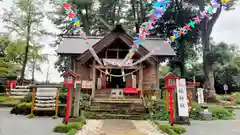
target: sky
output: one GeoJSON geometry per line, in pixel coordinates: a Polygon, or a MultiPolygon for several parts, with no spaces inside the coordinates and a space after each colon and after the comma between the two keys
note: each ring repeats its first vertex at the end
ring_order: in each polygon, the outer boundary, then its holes
{"type": "MultiPolygon", "coordinates": [[[[240,4],[236,5],[235,6],[236,10],[228,11],[223,11],[221,14],[214,27],[211,35],[216,42],[220,42],[222,41],[231,44],[235,44],[239,46],[240,46],[240,40],[239,36],[240,28],[240,18],[238,15],[240,12],[240,4]]],[[[45,47],[42,51],[43,54],[51,54],[47,57],[49,58],[49,63],[44,63],[41,65],[42,69],[42,73],[38,72],[34,75],[36,76],[36,80],[41,81],[45,81],[46,79],[47,71],[49,66],[49,71],[50,75],[49,76],[49,80],[52,82],[60,82],[64,79],[60,78],[60,73],[54,67],[54,63],[57,59],[57,57],[55,51],[57,48],[50,47],[46,44],[52,43],[53,39],[49,37],[44,36],[46,37],[41,38],[41,43],[46,45],[45,46],[45,47]]],[[[50,20],[46,19],[45,18],[44,23],[45,28],[52,32],[57,32],[57,30],[50,20]]],[[[12,0],[4,0],[4,2],[0,2],[0,14],[2,14],[4,8],[8,8],[12,5],[12,0]]],[[[6,31],[2,23],[0,23],[0,32],[2,32],[6,31]]],[[[50,5],[46,5],[43,9],[47,10],[51,9],[50,5]]]]}

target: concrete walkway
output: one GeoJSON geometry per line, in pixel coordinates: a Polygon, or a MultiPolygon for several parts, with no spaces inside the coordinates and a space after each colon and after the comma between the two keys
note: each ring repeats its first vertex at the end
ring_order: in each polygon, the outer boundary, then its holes
{"type": "Polygon", "coordinates": [[[150,122],[146,121],[125,120],[88,120],[87,123],[83,129],[84,130],[78,131],[80,132],[76,135],[165,135],[155,128],[153,126],[150,122]]]}
{"type": "Polygon", "coordinates": [[[11,108],[0,108],[0,135],[62,135],[52,132],[55,125],[60,124],[62,120],[61,119],[55,120],[54,120],[51,118],[47,117],[43,117],[31,119],[26,118],[26,116],[18,115],[14,115],[10,114],[10,112],[11,108]]]}
{"type": "Polygon", "coordinates": [[[236,120],[225,120],[207,121],[192,121],[190,126],[185,126],[185,127],[187,130],[187,135],[240,135],[240,110],[235,110],[236,116],[236,120]]]}

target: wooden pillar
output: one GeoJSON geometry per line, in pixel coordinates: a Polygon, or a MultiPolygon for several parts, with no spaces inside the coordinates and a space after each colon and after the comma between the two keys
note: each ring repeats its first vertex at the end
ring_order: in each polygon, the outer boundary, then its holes
{"type": "Polygon", "coordinates": [[[73,72],[76,73],[76,66],[77,64],[75,59],[73,59],[73,72]]]}
{"type": "Polygon", "coordinates": [[[74,117],[78,117],[79,116],[80,104],[80,98],[81,88],[81,84],[78,88],[77,86],[75,92],[76,96],[75,94],[74,105],[74,110],[73,115],[74,117]]]}
{"type": "Polygon", "coordinates": [[[143,67],[141,63],[140,65],[139,75],[139,79],[138,88],[141,90],[143,90],[143,67]]]}
{"type": "Polygon", "coordinates": [[[59,103],[59,88],[57,88],[56,95],[56,99],[55,112],[55,116],[58,116],[59,105],[58,101],[59,103]]]}
{"type": "Polygon", "coordinates": [[[158,88],[160,88],[159,83],[159,63],[157,61],[156,68],[156,77],[157,81],[156,84],[156,88],[160,89],[158,88]]]}
{"type": "Polygon", "coordinates": [[[36,93],[36,87],[32,87],[32,100],[31,113],[32,115],[34,112],[35,103],[36,93]]]}
{"type": "Polygon", "coordinates": [[[96,97],[95,96],[96,84],[96,68],[94,67],[96,62],[94,59],[92,70],[92,98],[96,97]]]}

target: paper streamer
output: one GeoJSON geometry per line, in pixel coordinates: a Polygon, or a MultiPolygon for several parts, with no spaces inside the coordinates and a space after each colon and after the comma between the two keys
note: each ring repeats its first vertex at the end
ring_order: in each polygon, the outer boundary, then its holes
{"type": "Polygon", "coordinates": [[[138,35],[135,38],[134,44],[131,49],[130,49],[128,54],[126,55],[124,59],[119,66],[120,66],[132,58],[135,52],[139,47],[141,44],[143,47],[143,40],[145,40],[146,36],[150,34],[149,29],[150,31],[153,27],[153,26],[160,17],[162,17],[167,8],[167,3],[168,5],[169,0],[158,0],[152,4],[153,8],[149,13],[147,16],[148,17],[149,17],[148,21],[141,24],[138,35]]]}
{"type": "MultiPolygon", "coordinates": [[[[221,4],[218,3],[217,0],[212,0],[210,6],[207,7],[204,11],[200,11],[199,15],[194,17],[187,23],[186,23],[184,27],[175,29],[172,35],[168,39],[167,37],[167,41],[164,41],[162,45],[161,43],[160,46],[165,45],[163,46],[173,43],[177,39],[184,35],[185,35],[194,28],[195,28],[196,24],[198,24],[206,17],[210,18],[214,12],[215,12],[217,8],[221,8],[221,4]]],[[[143,57],[139,60],[132,64],[133,65],[135,65],[143,61],[152,55],[155,52],[160,50],[156,50],[160,47],[157,47],[145,56],[143,57]]],[[[125,58],[122,63],[123,63],[131,59],[134,54],[134,52],[132,51],[130,51],[125,58]]],[[[227,7],[228,2],[230,2],[230,0],[221,0],[223,9],[224,8],[227,7]]]]}

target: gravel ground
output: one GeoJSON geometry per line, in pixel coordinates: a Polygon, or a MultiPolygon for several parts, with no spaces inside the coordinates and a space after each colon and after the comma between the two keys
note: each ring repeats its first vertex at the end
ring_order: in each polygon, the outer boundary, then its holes
{"type": "Polygon", "coordinates": [[[60,124],[62,120],[61,119],[53,120],[52,118],[48,117],[42,117],[31,119],[26,118],[25,116],[15,115],[10,114],[10,112],[11,108],[0,108],[0,135],[61,135],[53,132],[52,131],[53,129],[56,124],[60,124]]]}

